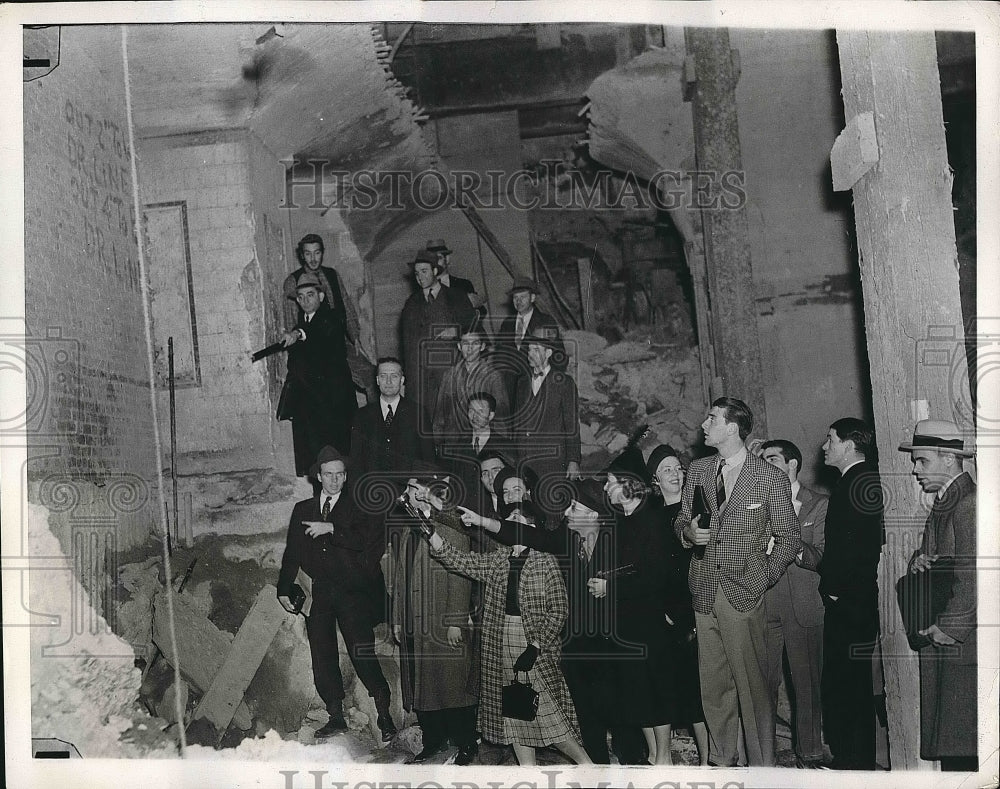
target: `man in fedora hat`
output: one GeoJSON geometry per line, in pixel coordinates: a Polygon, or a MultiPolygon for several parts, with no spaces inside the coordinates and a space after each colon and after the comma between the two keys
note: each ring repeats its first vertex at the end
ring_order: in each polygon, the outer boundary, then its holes
{"type": "Polygon", "coordinates": [[[351,372],[345,352],[345,324],[330,308],[318,277],[315,273],[307,272],[300,276],[295,288],[301,315],[294,328],[284,333],[283,342],[288,351],[287,373],[279,403],[277,415],[278,420],[291,419],[296,470],[297,476],[305,476],[313,460],[324,445],[331,444],[344,454],[349,453],[351,424],[357,405],[351,372]]]}
{"type": "Polygon", "coordinates": [[[438,278],[442,285],[467,294],[469,301],[478,312],[484,303],[477,293],[473,284],[470,280],[450,274],[450,257],[452,252],[443,238],[429,240],[426,247],[426,251],[436,255],[441,266],[441,273],[438,278]]]}
{"type": "Polygon", "coordinates": [[[581,446],[577,388],[573,378],[555,359],[566,356],[562,340],[554,333],[525,336],[524,341],[527,351],[529,374],[521,376],[518,380],[511,422],[511,437],[515,443],[518,459],[530,467],[541,478],[548,476],[559,476],[577,479],[580,475],[581,446]]]}
{"type": "Polygon", "coordinates": [[[339,627],[357,675],[372,697],[378,713],[377,724],[386,743],[397,733],[390,712],[390,690],[375,653],[374,623],[384,620],[385,586],[379,562],[385,546],[380,521],[358,506],[347,483],[348,469],[347,458],[332,446],[324,446],[309,472],[322,484],[320,493],[295,505],[290,519],[277,587],[278,600],[287,611],[297,612],[291,601],[294,586],[302,571],[313,598],[306,620],[315,686],[329,713],[329,721],[315,733],[316,738],[326,738],[347,727],[343,712],[344,686],[339,660],[337,633],[339,627]]]}
{"type": "Polygon", "coordinates": [[[911,441],[902,443],[899,450],[910,453],[914,475],[924,492],[935,494],[919,548],[915,551],[908,565],[908,573],[928,572],[942,559],[953,558],[953,581],[949,599],[934,623],[919,633],[930,639],[930,643],[919,650],[920,674],[921,758],[941,761],[942,770],[973,772],[978,770],[977,747],[977,657],[976,520],[976,484],[962,466],[962,459],[973,456],[956,424],[949,421],[928,419],[916,423],[911,441]]]}
{"type": "Polygon", "coordinates": [[[405,302],[400,317],[401,343],[408,397],[414,401],[421,417],[420,429],[430,435],[438,390],[445,372],[454,364],[455,346],[461,327],[470,325],[475,313],[469,301],[461,291],[446,287],[438,280],[443,270],[437,255],[421,250],[412,262],[413,272],[418,288],[405,302]]]}
{"type": "Polygon", "coordinates": [[[369,360],[374,358],[364,346],[356,303],[349,290],[345,288],[337,270],[323,264],[325,247],[322,237],[314,233],[309,233],[301,238],[296,247],[296,257],[301,265],[286,277],[282,285],[285,308],[285,326],[296,325],[302,315],[302,308],[297,302],[297,283],[304,274],[311,273],[317,277],[324,299],[337,321],[342,324],[347,342],[346,349],[347,360],[355,380],[367,391],[370,399],[374,394],[367,382],[371,364],[369,360]]]}
{"type": "Polygon", "coordinates": [[[821,691],[825,737],[833,758],[833,769],[876,770],[876,707],[872,676],[872,659],[879,637],[879,623],[877,569],[882,546],[885,542],[882,486],[877,465],[874,429],[858,418],[847,417],[836,420],[830,427],[823,446],[825,464],[837,469],[841,475],[830,496],[825,527],[825,550],[819,566],[820,580],[819,590],[824,602],[824,637],[821,691]]]}
{"type": "Polygon", "coordinates": [[[509,395],[512,403],[516,394],[517,380],[520,376],[528,374],[527,347],[524,343],[524,336],[540,334],[543,330],[558,329],[557,323],[550,315],[535,307],[538,293],[538,284],[529,277],[519,276],[514,278],[510,294],[515,314],[503,320],[496,338],[496,347],[494,353],[497,365],[507,381],[509,395]]]}

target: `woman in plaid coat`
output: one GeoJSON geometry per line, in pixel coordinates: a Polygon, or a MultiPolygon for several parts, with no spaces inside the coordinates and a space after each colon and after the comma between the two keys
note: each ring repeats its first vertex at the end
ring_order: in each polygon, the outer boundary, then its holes
{"type": "Polygon", "coordinates": [[[512,744],[519,764],[535,765],[534,747],[553,745],[576,764],[592,763],[581,745],[576,714],[560,667],[562,629],[568,614],[568,599],[565,584],[557,563],[552,555],[529,550],[518,556],[523,546],[501,547],[491,553],[479,554],[459,551],[436,533],[430,537],[431,552],[446,568],[484,582],[484,607],[481,649],[481,674],[478,725],[485,739],[499,744],[512,744]],[[513,680],[515,664],[522,673],[526,669],[531,686],[540,694],[537,718],[530,722],[504,717],[502,713],[502,687],[513,680]],[[512,568],[523,561],[516,589],[516,605],[513,600],[515,589],[507,590],[512,568]],[[520,616],[508,614],[513,604],[520,610],[520,616]]]}

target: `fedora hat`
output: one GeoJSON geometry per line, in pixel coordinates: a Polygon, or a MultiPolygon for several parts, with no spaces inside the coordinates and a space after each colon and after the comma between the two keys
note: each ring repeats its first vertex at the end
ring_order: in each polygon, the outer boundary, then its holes
{"type": "Polygon", "coordinates": [[[419,250],[410,265],[415,265],[419,263],[427,263],[436,268],[440,266],[437,255],[426,250],[419,250]]]}
{"type": "Polygon", "coordinates": [[[966,448],[965,440],[957,425],[952,421],[927,419],[917,422],[913,434],[912,441],[901,443],[899,451],[911,452],[916,449],[934,449],[964,457],[971,457],[975,454],[974,450],[966,448]]]}
{"type": "Polygon", "coordinates": [[[539,289],[537,283],[529,277],[523,276],[514,277],[512,286],[509,292],[512,294],[521,290],[527,290],[537,294],[539,293],[539,289]]]}
{"type": "Polygon", "coordinates": [[[434,253],[451,254],[452,250],[449,249],[444,239],[439,238],[437,239],[432,239],[427,242],[426,251],[434,253]]]}
{"type": "Polygon", "coordinates": [[[315,273],[307,271],[299,277],[296,283],[296,289],[308,287],[314,287],[319,290],[323,290],[318,276],[315,273]]]}
{"type": "Polygon", "coordinates": [[[319,479],[322,465],[325,463],[338,460],[342,462],[346,470],[349,459],[332,446],[326,445],[320,451],[315,462],[310,468],[309,472],[312,477],[319,479]]]}

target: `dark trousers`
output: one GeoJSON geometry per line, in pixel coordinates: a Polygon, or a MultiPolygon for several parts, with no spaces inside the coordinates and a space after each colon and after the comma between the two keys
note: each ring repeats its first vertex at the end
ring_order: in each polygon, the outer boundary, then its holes
{"type": "Polygon", "coordinates": [[[876,770],[876,717],[873,687],[872,658],[878,637],[878,616],[877,599],[860,602],[824,599],[825,606],[822,689],[824,731],[836,769],[876,770]]]}
{"type": "Polygon", "coordinates": [[[476,730],[477,704],[463,707],[447,708],[436,710],[416,710],[418,719],[422,732],[424,748],[444,744],[448,739],[456,748],[468,747],[476,744],[476,730]]]}
{"type": "Polygon", "coordinates": [[[345,694],[342,674],[340,669],[337,630],[338,625],[357,675],[372,697],[380,714],[388,714],[390,691],[375,653],[375,641],[372,627],[371,604],[365,597],[348,595],[315,585],[313,606],[307,621],[307,630],[310,646],[315,686],[328,711],[340,711],[345,694]]]}
{"type": "MultiPolygon", "coordinates": [[[[584,749],[595,764],[609,764],[608,732],[612,731],[612,745],[620,764],[643,764],[647,762],[647,748],[644,736],[638,727],[623,727],[616,725],[614,715],[616,707],[614,680],[620,670],[613,658],[597,654],[588,654],[581,641],[574,644],[576,653],[565,654],[561,666],[576,711],[584,749]]],[[[603,644],[596,642],[595,651],[603,648],[603,644]]]]}

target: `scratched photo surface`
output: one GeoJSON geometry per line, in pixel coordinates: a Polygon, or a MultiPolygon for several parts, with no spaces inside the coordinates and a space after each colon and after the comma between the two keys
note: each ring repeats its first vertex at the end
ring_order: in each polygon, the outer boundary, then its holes
{"type": "Polygon", "coordinates": [[[503,787],[899,785],[996,785],[998,684],[996,470],[996,196],[997,9],[985,4],[849,3],[819,6],[661,3],[591,8],[560,3],[269,4],[252,6],[28,4],[0,9],[4,99],[4,281],[0,341],[5,739],[13,786],[263,786],[284,789],[377,786],[503,787]]]}

